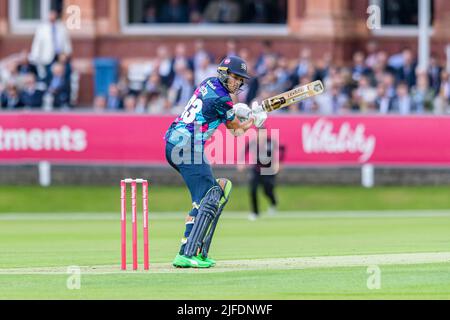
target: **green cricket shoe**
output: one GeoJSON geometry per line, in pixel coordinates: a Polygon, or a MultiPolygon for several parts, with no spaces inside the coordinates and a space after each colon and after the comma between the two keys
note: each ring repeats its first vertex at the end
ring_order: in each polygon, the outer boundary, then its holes
{"type": "Polygon", "coordinates": [[[197,257],[194,257],[190,258],[186,256],[178,254],[172,263],[174,267],[179,268],[210,268],[211,264],[208,262],[201,260],[197,257]]]}
{"type": "Polygon", "coordinates": [[[202,261],[209,263],[211,266],[212,267],[216,266],[216,261],[212,259],[207,257],[208,258],[203,257],[202,253],[201,255],[200,253],[196,258],[202,261]]]}

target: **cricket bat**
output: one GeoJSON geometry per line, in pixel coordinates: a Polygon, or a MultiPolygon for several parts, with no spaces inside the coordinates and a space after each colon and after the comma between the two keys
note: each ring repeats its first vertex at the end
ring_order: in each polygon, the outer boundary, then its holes
{"type": "Polygon", "coordinates": [[[296,88],[292,90],[270,98],[262,101],[261,105],[262,109],[268,113],[279,109],[284,108],[299,102],[306,99],[316,96],[324,92],[324,88],[323,83],[319,80],[296,88]]]}

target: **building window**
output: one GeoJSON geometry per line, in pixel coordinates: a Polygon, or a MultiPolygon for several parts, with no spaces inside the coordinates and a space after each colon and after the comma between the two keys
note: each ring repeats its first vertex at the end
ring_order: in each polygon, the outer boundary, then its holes
{"type": "Polygon", "coordinates": [[[21,20],[30,21],[37,20],[41,20],[41,0],[19,0],[19,19],[21,20]]]}
{"type": "Polygon", "coordinates": [[[287,0],[169,0],[121,0],[122,28],[125,33],[162,34],[182,34],[186,35],[203,34],[232,34],[236,35],[243,34],[261,34],[261,28],[266,30],[271,34],[285,34],[287,30],[287,0]]]}
{"type": "Polygon", "coordinates": [[[50,9],[51,1],[49,0],[9,0],[9,11],[10,23],[11,29],[13,33],[24,34],[28,34],[33,33],[40,22],[48,17],[48,13],[50,9]]]}
{"type": "MultiPolygon", "coordinates": [[[[381,18],[382,24],[381,29],[373,31],[375,35],[386,36],[418,36],[419,12],[419,0],[370,0],[370,4],[379,6],[381,10],[381,18]]],[[[430,0],[430,26],[433,26],[434,16],[434,0],[430,0]]]]}
{"type": "MultiPolygon", "coordinates": [[[[418,20],[419,12],[418,4],[418,0],[390,0],[388,1],[384,0],[383,3],[382,20],[384,25],[389,26],[417,26],[419,21],[418,20]]],[[[430,6],[431,14],[430,25],[432,25],[433,18],[433,14],[434,2],[430,0],[430,6]]]]}

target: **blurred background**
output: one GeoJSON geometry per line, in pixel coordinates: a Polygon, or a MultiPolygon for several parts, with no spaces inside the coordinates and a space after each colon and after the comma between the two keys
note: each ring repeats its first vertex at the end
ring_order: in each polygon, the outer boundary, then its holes
{"type": "MultiPolygon", "coordinates": [[[[374,175],[377,184],[448,184],[450,159],[445,129],[450,111],[450,2],[443,0],[404,1],[400,0],[242,0],[0,0],[0,184],[113,184],[125,176],[143,176],[162,184],[180,184],[181,180],[165,165],[162,151],[164,130],[188,102],[194,89],[204,78],[215,75],[217,63],[227,55],[239,55],[247,61],[253,76],[238,99],[249,104],[315,80],[322,80],[327,89],[325,94],[278,112],[274,117],[285,130],[286,162],[279,179],[284,184],[360,184],[366,171],[370,183],[374,175]],[[344,144],[372,138],[377,141],[370,157],[359,157],[365,146],[327,148],[318,137],[312,150],[305,146],[305,123],[318,130],[319,135],[333,136],[344,144]],[[324,130],[316,121],[325,117],[332,127],[324,130]],[[345,131],[346,122],[354,131],[345,131]]],[[[216,169],[244,184],[246,179],[232,168],[220,166],[216,169]]]]}

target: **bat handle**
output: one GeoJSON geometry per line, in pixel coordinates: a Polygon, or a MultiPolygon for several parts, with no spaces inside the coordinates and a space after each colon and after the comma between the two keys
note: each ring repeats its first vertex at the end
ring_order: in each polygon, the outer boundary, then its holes
{"type": "Polygon", "coordinates": [[[264,105],[258,103],[254,103],[252,106],[252,110],[254,114],[259,113],[264,111],[267,112],[267,111],[264,105]]]}

